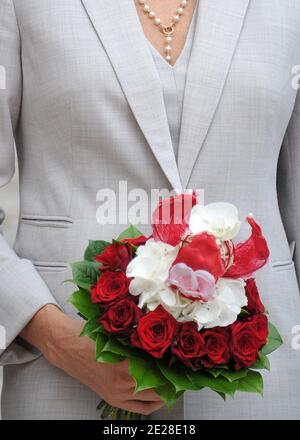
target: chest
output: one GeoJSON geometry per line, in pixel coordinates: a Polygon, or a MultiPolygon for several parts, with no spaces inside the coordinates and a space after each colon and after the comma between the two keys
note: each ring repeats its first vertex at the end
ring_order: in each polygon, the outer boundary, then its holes
{"type": "MultiPolygon", "coordinates": [[[[111,20],[109,25],[106,18],[101,19],[102,12],[100,6],[96,13],[103,39],[98,37],[81,0],[29,0],[25,2],[21,0],[15,0],[16,10],[19,21],[23,47],[24,72],[30,71],[36,90],[47,92],[46,88],[50,89],[49,84],[55,83],[58,92],[71,88],[76,89],[89,86],[99,92],[108,92],[114,86],[114,96],[117,92],[114,68],[111,57],[118,58],[122,69],[129,60],[135,61],[135,65],[131,67],[133,74],[139,69],[146,68],[141,60],[150,56],[143,40],[142,29],[135,5],[130,0],[124,0],[128,7],[121,10],[127,15],[117,20],[106,12],[106,16],[111,20]],[[105,39],[114,41],[108,54],[105,39]],[[130,50],[134,51],[135,58],[131,58],[130,50]],[[125,46],[129,53],[121,53],[125,46]]],[[[263,88],[277,96],[286,87],[290,86],[292,67],[300,63],[300,2],[296,0],[277,1],[265,0],[251,0],[235,47],[229,72],[234,76],[236,86],[245,86],[260,94],[263,88]]],[[[234,23],[236,19],[232,11],[226,21],[233,21],[232,30],[225,22],[226,6],[222,7],[220,1],[201,0],[199,5],[196,41],[197,45],[194,66],[199,70],[195,74],[195,82],[201,76],[201,81],[213,82],[225,51],[229,53],[233,49],[225,44],[220,47],[218,43],[228,39],[230,43],[234,36],[234,23]],[[205,78],[213,60],[214,64],[210,70],[211,78],[205,78]],[[219,13],[214,9],[218,3],[219,13]]],[[[144,29],[152,42],[161,37],[148,23],[144,29]]],[[[184,35],[178,47],[178,53],[186,40],[188,26],[192,17],[190,16],[183,31],[184,35]]],[[[240,2],[231,0],[231,4],[240,2]]],[[[143,23],[148,17],[142,17],[143,23]]]]}
{"type": "Polygon", "coordinates": [[[293,86],[293,69],[300,64],[300,0],[200,0],[197,15],[197,24],[187,75],[178,149],[178,159],[176,163],[163,102],[162,89],[136,8],[132,0],[111,0],[100,4],[98,0],[14,0],[22,41],[22,59],[24,90],[23,106],[27,122],[30,117],[33,123],[48,130],[49,123],[57,122],[60,129],[50,130],[57,136],[70,138],[72,145],[84,145],[86,155],[100,151],[109,158],[126,153],[129,144],[135,146],[135,157],[149,151],[149,146],[173,188],[187,188],[192,175],[203,175],[203,166],[209,176],[212,156],[220,167],[220,171],[239,169],[242,148],[255,165],[266,157],[273,157],[273,165],[289,120],[291,116],[297,91],[293,86]],[[194,173],[198,160],[201,155],[201,173],[194,173]],[[220,157],[220,144],[224,154],[220,157]],[[70,126],[71,134],[64,128],[70,126]]]}
{"type": "Polygon", "coordinates": [[[184,48],[189,31],[194,15],[196,14],[197,0],[174,0],[163,2],[157,0],[151,1],[151,8],[146,1],[140,0],[135,0],[135,5],[145,36],[165,60],[169,56],[171,65],[175,65],[176,62],[184,48]],[[162,27],[171,24],[173,25],[167,30],[162,27]]]}

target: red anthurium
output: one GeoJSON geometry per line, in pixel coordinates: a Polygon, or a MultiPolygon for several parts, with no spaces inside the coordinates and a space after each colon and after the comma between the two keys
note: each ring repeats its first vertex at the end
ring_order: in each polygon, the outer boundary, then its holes
{"type": "Polygon", "coordinates": [[[211,273],[215,278],[216,280],[224,274],[225,270],[224,262],[221,257],[220,249],[214,236],[205,232],[194,236],[193,236],[190,242],[181,248],[173,264],[173,266],[178,263],[184,263],[195,271],[198,270],[204,270],[211,273]]]}
{"type": "Polygon", "coordinates": [[[252,232],[249,238],[244,242],[238,244],[235,248],[233,265],[229,267],[224,276],[232,278],[249,278],[256,271],[266,264],[269,256],[269,249],[265,238],[262,234],[262,230],[252,217],[247,217],[247,221],[252,228],[252,232]]]}
{"type": "Polygon", "coordinates": [[[154,212],[152,218],[153,238],[158,241],[162,241],[171,245],[175,246],[179,243],[180,239],[187,229],[191,210],[193,206],[197,203],[197,199],[196,192],[192,194],[181,194],[162,201],[158,206],[154,212]]]}

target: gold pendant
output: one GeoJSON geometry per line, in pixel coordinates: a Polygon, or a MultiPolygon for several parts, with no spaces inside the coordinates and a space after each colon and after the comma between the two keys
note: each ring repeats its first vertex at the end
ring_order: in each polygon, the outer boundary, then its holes
{"type": "Polygon", "coordinates": [[[174,32],[174,27],[173,25],[169,25],[167,26],[163,26],[162,28],[162,32],[166,35],[172,35],[174,32]]]}

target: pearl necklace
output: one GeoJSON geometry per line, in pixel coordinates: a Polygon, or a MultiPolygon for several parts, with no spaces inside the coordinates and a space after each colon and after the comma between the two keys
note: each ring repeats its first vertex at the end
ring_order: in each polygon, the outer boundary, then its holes
{"type": "Polygon", "coordinates": [[[172,21],[168,25],[164,25],[161,23],[161,19],[156,16],[156,14],[146,2],[146,0],[138,0],[140,5],[143,7],[144,12],[148,15],[149,19],[153,20],[153,24],[157,26],[164,35],[166,43],[165,50],[166,55],[165,58],[168,63],[171,64],[172,57],[171,56],[172,47],[171,45],[173,40],[172,36],[174,32],[176,24],[179,22],[181,17],[184,13],[184,8],[187,6],[188,0],[181,0],[172,21]]]}

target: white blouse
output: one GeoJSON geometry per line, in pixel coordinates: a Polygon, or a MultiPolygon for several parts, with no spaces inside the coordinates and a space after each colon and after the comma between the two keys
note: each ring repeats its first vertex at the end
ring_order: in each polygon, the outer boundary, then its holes
{"type": "Polygon", "coordinates": [[[174,66],[172,66],[168,63],[151,43],[148,39],[149,47],[153,57],[161,82],[163,89],[164,101],[169,125],[170,133],[176,158],[177,158],[179,142],[181,122],[183,104],[186,78],[193,42],[196,25],[196,20],[198,3],[195,8],[184,46],[174,66]]]}

